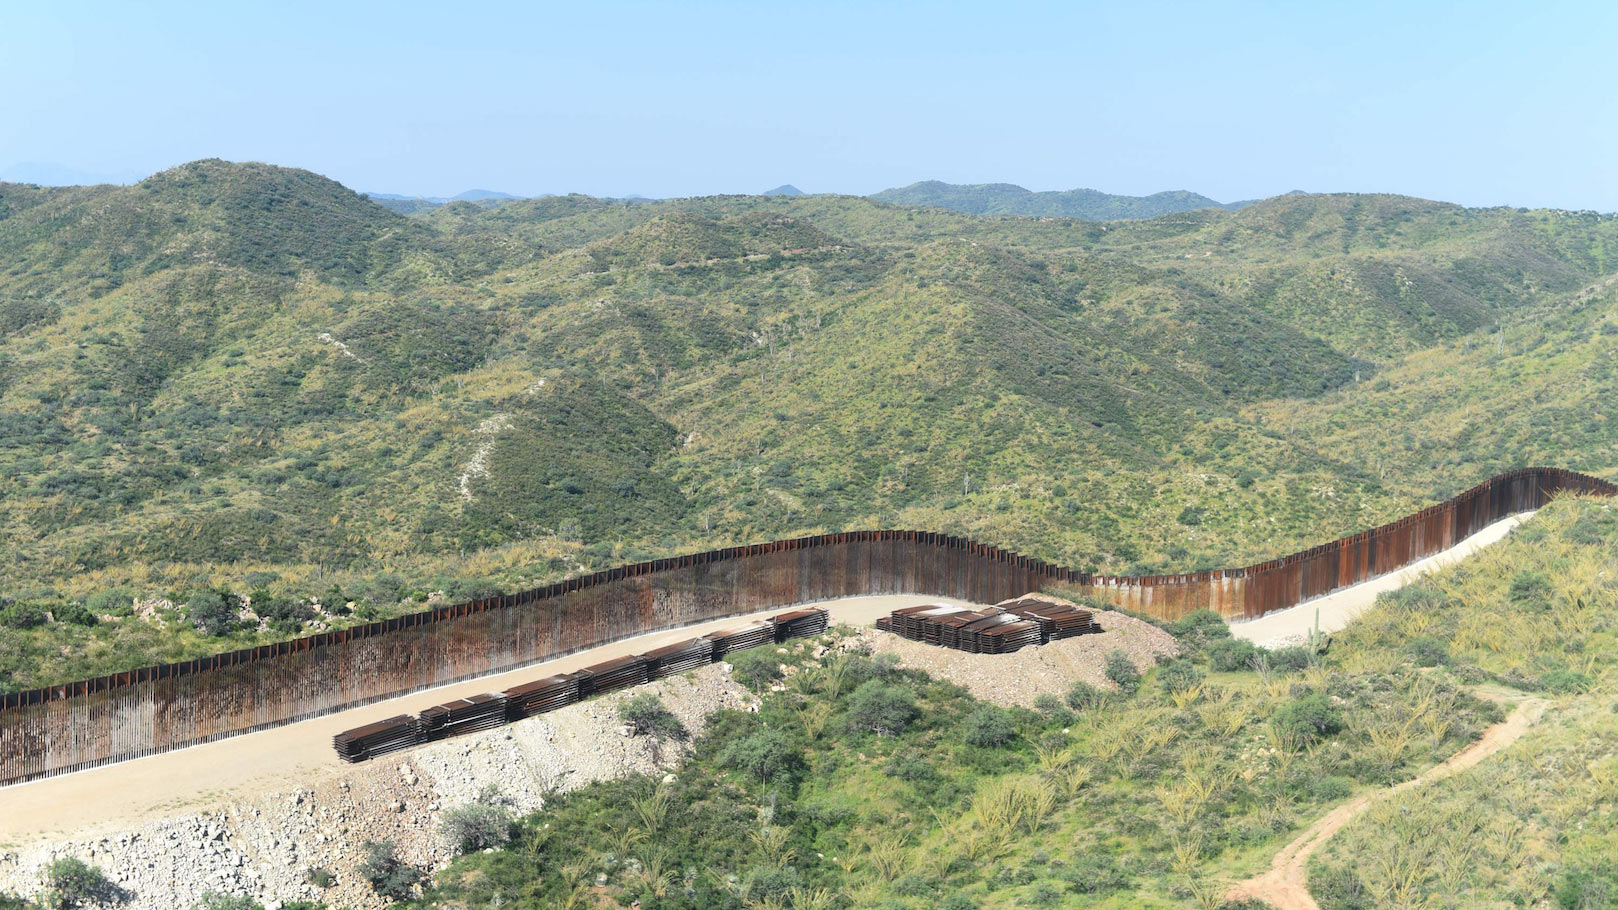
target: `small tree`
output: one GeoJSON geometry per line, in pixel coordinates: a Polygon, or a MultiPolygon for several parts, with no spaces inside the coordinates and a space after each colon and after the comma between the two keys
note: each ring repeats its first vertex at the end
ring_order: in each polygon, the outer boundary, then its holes
{"type": "Polygon", "coordinates": [[[901,734],[920,713],[910,692],[906,687],[869,679],[855,690],[850,699],[849,716],[851,723],[858,729],[871,731],[880,735],[901,734]]]}
{"type": "Polygon", "coordinates": [[[371,886],[375,893],[390,900],[398,901],[408,899],[422,876],[420,870],[398,858],[396,845],[391,841],[376,842],[368,841],[362,846],[367,858],[355,869],[371,886]]]}
{"type": "Polygon", "coordinates": [[[1190,612],[1169,627],[1170,633],[1185,646],[1193,651],[1200,650],[1212,642],[1232,637],[1228,625],[1220,614],[1210,609],[1202,609],[1190,612]]]}
{"type": "Polygon", "coordinates": [[[197,591],[186,601],[186,614],[197,630],[211,636],[224,636],[234,629],[238,620],[237,610],[238,606],[235,596],[225,591],[197,591]]]}
{"type": "Polygon", "coordinates": [[[128,896],[126,892],[108,879],[101,870],[75,857],[65,857],[52,862],[46,871],[46,892],[41,901],[42,906],[63,910],[94,906],[108,906],[123,902],[128,896]]]}
{"type": "Polygon", "coordinates": [[[1325,694],[1315,693],[1296,700],[1280,708],[1271,720],[1275,726],[1296,736],[1300,741],[1311,742],[1322,737],[1333,735],[1342,729],[1343,723],[1341,712],[1325,694]]]}
{"type": "Polygon", "coordinates": [[[511,802],[493,785],[484,788],[472,802],[446,812],[440,827],[447,840],[463,854],[506,845],[510,840],[515,821],[511,802]]]}
{"type": "Polygon", "coordinates": [[[1134,663],[1122,649],[1115,649],[1106,656],[1105,674],[1123,693],[1132,694],[1138,690],[1140,683],[1140,674],[1134,663]]]}
{"type": "Polygon", "coordinates": [[[743,771],[763,784],[769,784],[794,776],[803,769],[804,761],[801,750],[782,732],[773,728],[763,727],[744,737],[730,741],[719,755],[722,764],[743,771]]]}
{"type": "Polygon", "coordinates": [[[1008,712],[992,705],[984,705],[967,716],[963,722],[963,738],[969,744],[981,747],[996,747],[1006,743],[1016,736],[1016,729],[1008,712]]]}
{"type": "Polygon", "coordinates": [[[727,655],[726,661],[732,665],[734,677],[753,690],[761,692],[783,676],[779,661],[772,648],[755,648],[732,655],[727,655]]]}
{"type": "Polygon", "coordinates": [[[659,741],[665,739],[684,740],[690,735],[678,717],[665,707],[657,695],[644,691],[624,701],[618,707],[618,718],[631,727],[634,736],[650,736],[659,741]]]}
{"type": "Polygon", "coordinates": [[[1258,649],[1253,643],[1244,639],[1228,638],[1209,643],[1204,650],[1213,669],[1222,672],[1231,672],[1249,669],[1258,649]]]}

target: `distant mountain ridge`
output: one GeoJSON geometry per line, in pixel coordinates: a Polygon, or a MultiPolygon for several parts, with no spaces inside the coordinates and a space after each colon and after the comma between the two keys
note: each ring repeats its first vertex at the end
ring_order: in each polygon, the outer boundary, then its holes
{"type": "Polygon", "coordinates": [[[768,196],[793,196],[804,195],[803,191],[791,184],[784,184],[772,189],[764,191],[761,195],[768,196]]]}
{"type": "Polygon", "coordinates": [[[503,204],[510,201],[527,198],[503,192],[480,189],[471,189],[450,197],[427,197],[385,193],[366,193],[365,195],[379,204],[401,214],[411,214],[429,210],[455,202],[468,202],[481,206],[490,206],[503,204]]]}
{"type": "Polygon", "coordinates": [[[935,207],[972,214],[1003,214],[1070,217],[1092,220],[1145,219],[1173,213],[1203,209],[1237,210],[1251,204],[1254,200],[1224,203],[1190,191],[1166,191],[1142,197],[1110,194],[1089,188],[1060,191],[1035,192],[1017,185],[1004,183],[971,185],[950,184],[939,181],[922,181],[905,187],[886,189],[867,198],[896,205],[935,207]]]}

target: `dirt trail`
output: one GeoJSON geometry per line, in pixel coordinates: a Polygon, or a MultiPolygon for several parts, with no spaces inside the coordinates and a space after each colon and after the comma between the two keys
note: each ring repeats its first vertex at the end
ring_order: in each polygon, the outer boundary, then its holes
{"type": "Polygon", "coordinates": [[[1521,701],[1506,719],[1490,727],[1476,740],[1443,762],[1417,777],[1394,786],[1363,795],[1334,809],[1318,820],[1276,855],[1269,870],[1233,887],[1226,895],[1229,900],[1259,900],[1278,910],[1320,910],[1307,888],[1307,868],[1309,857],[1342,828],[1368,808],[1372,802],[1383,797],[1445,778],[1466,769],[1515,742],[1541,717],[1548,703],[1545,699],[1530,698],[1521,701]]]}

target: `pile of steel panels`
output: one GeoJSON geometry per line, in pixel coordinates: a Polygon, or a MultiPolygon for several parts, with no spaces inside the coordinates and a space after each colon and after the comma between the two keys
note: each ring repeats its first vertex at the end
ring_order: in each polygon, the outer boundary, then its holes
{"type": "Polygon", "coordinates": [[[676,643],[644,653],[641,657],[645,661],[649,678],[655,679],[686,671],[713,662],[714,643],[707,639],[699,637],[676,643]]]}
{"type": "Polygon", "coordinates": [[[336,734],[333,738],[333,745],[340,759],[347,762],[357,762],[411,746],[423,741],[423,735],[417,718],[409,715],[400,715],[336,734]]]}
{"type": "Polygon", "coordinates": [[[829,616],[824,609],[802,609],[648,651],[595,664],[571,674],[554,675],[499,692],[477,695],[425,709],[418,717],[403,715],[337,734],[332,743],[344,761],[359,761],[418,743],[495,727],[507,722],[543,713],[591,696],[630,687],[717,661],[727,654],[791,638],[816,635],[828,628],[829,616]]]}
{"type": "Polygon", "coordinates": [[[829,615],[825,609],[812,608],[786,612],[775,616],[771,620],[775,629],[775,641],[780,642],[792,638],[813,636],[825,631],[829,621],[829,615]]]}
{"type": "Polygon", "coordinates": [[[579,681],[581,698],[592,695],[601,694],[646,683],[649,679],[646,659],[638,655],[631,655],[596,664],[582,669],[575,674],[579,681]]]}
{"type": "Polygon", "coordinates": [[[420,724],[426,739],[438,739],[488,729],[502,725],[507,721],[507,699],[504,693],[494,692],[467,697],[425,709],[420,714],[420,724]]]}
{"type": "Polygon", "coordinates": [[[713,645],[713,659],[718,660],[727,654],[771,643],[775,640],[775,632],[773,624],[767,620],[760,620],[732,629],[718,631],[705,636],[713,645]]]}
{"type": "MultiPolygon", "coordinates": [[[[890,615],[892,631],[904,637],[916,640],[924,640],[929,625],[951,615],[972,612],[967,608],[946,604],[928,604],[894,610],[890,615]]],[[[936,639],[937,631],[932,631],[934,637],[931,643],[938,643],[936,639]]]]}
{"type": "Polygon", "coordinates": [[[577,677],[569,673],[549,677],[520,685],[505,691],[508,718],[514,720],[547,712],[579,700],[580,685],[577,677]]]}
{"type": "Polygon", "coordinates": [[[1000,604],[1000,608],[1040,624],[1042,641],[1058,640],[1101,630],[1094,620],[1093,613],[1070,604],[1058,603],[1038,598],[1026,597],[1000,604]]]}
{"type": "Polygon", "coordinates": [[[878,619],[877,628],[917,641],[976,653],[1001,654],[1090,631],[1100,631],[1089,611],[1040,599],[1026,598],[998,606],[977,610],[946,604],[930,604],[894,610],[889,616],[878,619]]]}

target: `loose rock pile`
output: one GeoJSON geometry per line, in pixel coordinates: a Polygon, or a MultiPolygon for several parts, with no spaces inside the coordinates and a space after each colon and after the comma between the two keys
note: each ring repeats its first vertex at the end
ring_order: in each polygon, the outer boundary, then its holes
{"type": "MultiPolygon", "coordinates": [[[[628,735],[617,716],[617,704],[631,694],[620,692],[490,730],[420,746],[409,752],[345,768],[339,777],[307,788],[256,796],[201,813],[157,822],[101,837],[26,848],[0,848],[0,891],[37,895],[45,867],[56,858],[75,855],[97,866],[133,896],[125,910],[184,910],[210,891],[251,896],[273,910],[289,900],[315,900],[346,908],[378,908],[386,905],[354,871],[365,841],[394,841],[401,859],[431,871],[443,867],[453,854],[438,829],[442,812],[471,802],[488,783],[495,782],[521,813],[542,807],[545,793],[575,789],[592,781],[657,770],[678,760],[680,750],[628,735]],[[312,868],[330,871],[335,884],[323,890],[309,881],[312,868]]],[[[708,714],[721,708],[756,708],[756,697],[730,678],[728,664],[714,664],[637,689],[654,693],[694,733],[708,714]]]]}

